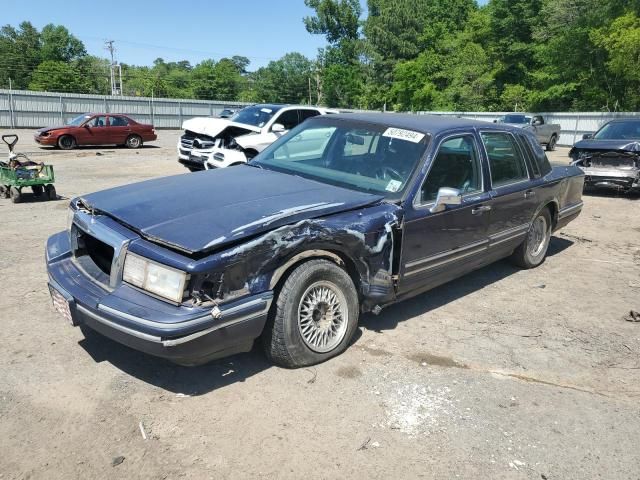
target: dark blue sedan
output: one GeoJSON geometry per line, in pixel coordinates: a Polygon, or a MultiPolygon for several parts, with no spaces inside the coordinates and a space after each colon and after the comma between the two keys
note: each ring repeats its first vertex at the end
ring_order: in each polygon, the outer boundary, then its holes
{"type": "Polygon", "coordinates": [[[70,201],[69,228],[49,238],[46,257],[51,295],[57,310],[74,325],[97,332],[133,348],[190,366],[249,349],[259,337],[269,358],[280,365],[295,367],[318,363],[345,351],[357,327],[359,315],[419,294],[506,256],[525,269],[543,263],[552,233],[578,216],[582,208],[583,173],[575,166],[552,168],[533,134],[505,125],[442,117],[384,114],[340,114],[312,118],[279,139],[247,165],[153,180],[81,196],[70,201]]]}

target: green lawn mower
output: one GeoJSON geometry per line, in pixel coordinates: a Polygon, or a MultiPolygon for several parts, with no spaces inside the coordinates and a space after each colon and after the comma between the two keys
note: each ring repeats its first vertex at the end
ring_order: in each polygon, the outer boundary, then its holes
{"type": "Polygon", "coordinates": [[[25,154],[19,153],[15,153],[13,150],[18,141],[18,136],[14,134],[2,136],[2,140],[6,143],[9,149],[9,154],[7,162],[0,161],[0,198],[11,198],[13,203],[20,203],[23,199],[22,189],[25,187],[30,187],[35,197],[50,200],[54,200],[58,198],[53,184],[55,180],[53,166],[31,161],[25,154]]]}

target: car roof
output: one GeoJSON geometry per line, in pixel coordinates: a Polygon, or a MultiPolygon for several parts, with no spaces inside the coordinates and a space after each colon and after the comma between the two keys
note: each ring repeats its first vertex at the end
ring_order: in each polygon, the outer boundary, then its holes
{"type": "Polygon", "coordinates": [[[453,129],[474,127],[486,129],[493,129],[513,131],[523,131],[521,129],[503,124],[498,124],[482,121],[442,115],[426,115],[410,114],[388,113],[340,113],[329,116],[331,120],[336,119],[340,119],[365,122],[379,125],[416,131],[424,133],[435,134],[453,129]]]}

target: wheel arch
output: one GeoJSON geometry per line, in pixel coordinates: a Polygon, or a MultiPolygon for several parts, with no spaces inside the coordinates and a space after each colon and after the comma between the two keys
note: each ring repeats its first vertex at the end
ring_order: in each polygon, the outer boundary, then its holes
{"type": "Polygon", "coordinates": [[[360,287],[362,283],[362,276],[360,271],[357,267],[355,261],[342,252],[326,249],[309,249],[298,253],[292,256],[280,266],[273,271],[269,284],[270,290],[278,290],[281,285],[295,268],[308,261],[316,259],[322,259],[329,260],[345,270],[352,280],[357,291],[361,291],[360,287]]]}

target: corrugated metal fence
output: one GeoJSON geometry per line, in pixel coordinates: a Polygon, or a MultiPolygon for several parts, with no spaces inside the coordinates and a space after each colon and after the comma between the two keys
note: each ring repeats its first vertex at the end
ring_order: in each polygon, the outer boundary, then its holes
{"type": "MultiPolygon", "coordinates": [[[[560,145],[570,146],[582,138],[585,133],[592,133],[599,129],[603,124],[611,120],[619,118],[640,118],[640,112],[550,112],[546,113],[542,112],[545,122],[557,124],[561,125],[561,134],[558,143],[560,145]]],[[[492,122],[508,112],[434,112],[419,112],[419,114],[446,115],[492,122]]]]}
{"type": "MultiPolygon", "coordinates": [[[[78,115],[89,112],[119,113],[128,114],[141,122],[152,123],[159,128],[180,128],[184,120],[192,117],[217,115],[224,107],[247,105],[241,102],[172,99],[139,97],[128,97],[23,91],[0,89],[0,127],[11,128],[36,128],[64,123],[78,115]]],[[[547,122],[560,124],[562,130],[559,145],[571,145],[581,138],[584,133],[594,132],[604,123],[615,118],[633,117],[640,118],[640,112],[566,112],[543,113],[547,122]]],[[[491,122],[507,112],[453,112],[436,111],[418,113],[423,114],[449,115],[491,122]]]]}
{"type": "Polygon", "coordinates": [[[231,102],[135,97],[92,95],[23,91],[0,89],[0,127],[19,128],[35,128],[61,124],[83,113],[92,112],[128,114],[138,121],[153,124],[159,128],[180,128],[183,120],[193,117],[215,115],[226,107],[246,105],[240,102],[231,102]]]}

